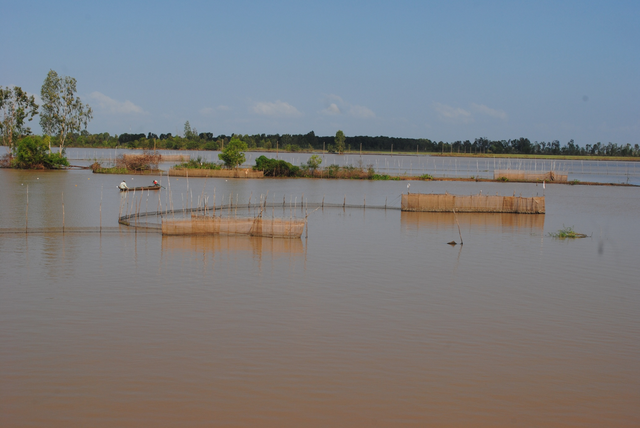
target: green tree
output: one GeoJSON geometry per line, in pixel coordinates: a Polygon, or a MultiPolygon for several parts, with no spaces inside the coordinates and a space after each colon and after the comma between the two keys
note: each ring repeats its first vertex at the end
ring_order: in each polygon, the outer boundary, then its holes
{"type": "Polygon", "coordinates": [[[198,139],[198,133],[196,129],[191,127],[191,126],[188,120],[185,122],[184,129],[184,138],[189,140],[198,139]]]}
{"type": "Polygon", "coordinates": [[[307,164],[308,168],[312,170],[312,172],[316,170],[320,165],[322,162],[322,160],[320,156],[316,154],[314,154],[308,159],[307,164]]]}
{"type": "Polygon", "coordinates": [[[223,161],[226,167],[230,169],[235,168],[245,162],[245,156],[244,151],[248,150],[247,144],[235,137],[234,136],[224,148],[222,152],[218,155],[219,159],[223,161]]]}
{"type": "Polygon", "coordinates": [[[2,134],[2,144],[9,147],[9,153],[13,153],[14,147],[13,140],[23,136],[31,134],[31,129],[25,125],[25,121],[31,121],[38,111],[38,106],[33,95],[30,96],[19,87],[15,86],[12,88],[8,87],[4,88],[0,86],[0,120],[0,131],[2,134]]]}
{"type": "Polygon", "coordinates": [[[50,153],[48,147],[50,137],[27,136],[17,141],[15,148],[15,155],[11,163],[13,167],[23,169],[57,169],[61,167],[69,165],[68,160],[60,153],[50,153]]]}
{"type": "Polygon", "coordinates": [[[345,142],[346,138],[342,130],[338,130],[335,137],[335,150],[340,154],[344,153],[345,146],[345,142]]]}
{"type": "Polygon", "coordinates": [[[79,132],[82,126],[86,129],[88,123],[93,117],[91,107],[83,104],[79,97],[75,97],[77,80],[68,76],[59,76],[54,70],[50,70],[41,88],[42,110],[40,117],[40,124],[45,135],[58,135],[60,143],[60,150],[63,150],[66,136],[71,133],[79,132]]]}

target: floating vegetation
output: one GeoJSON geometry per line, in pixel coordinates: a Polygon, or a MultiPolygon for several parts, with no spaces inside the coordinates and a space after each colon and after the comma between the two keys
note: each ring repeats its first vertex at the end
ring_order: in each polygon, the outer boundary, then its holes
{"type": "Polygon", "coordinates": [[[549,236],[551,237],[561,239],[568,239],[585,238],[589,236],[585,234],[576,233],[572,227],[566,227],[565,228],[563,224],[563,228],[554,233],[550,231],[549,236]]]}

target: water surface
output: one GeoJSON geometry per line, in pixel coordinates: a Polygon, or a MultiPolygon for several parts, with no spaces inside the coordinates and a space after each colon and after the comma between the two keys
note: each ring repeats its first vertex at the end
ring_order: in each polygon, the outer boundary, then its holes
{"type": "MultiPolygon", "coordinates": [[[[171,179],[173,206],[183,206],[203,195],[238,199],[242,204],[268,194],[269,202],[285,199],[285,215],[304,216],[300,208],[292,215],[289,205],[302,201],[365,204],[371,208],[324,208],[309,214],[309,239],[283,240],[243,237],[164,237],[156,233],[116,232],[122,195],[115,188],[122,177],[78,171],[44,173],[0,170],[0,275],[0,426],[104,427],[295,426],[603,426],[630,427],[640,425],[640,318],[637,214],[640,210],[638,189],[548,185],[545,191],[547,215],[458,214],[464,246],[445,244],[461,239],[452,214],[408,213],[370,206],[397,207],[406,183],[341,180],[237,180],[171,179]],[[26,185],[29,189],[29,228],[62,228],[62,200],[67,233],[14,233],[26,225],[26,185]],[[547,236],[565,225],[592,237],[563,242],[547,236]],[[76,233],[74,227],[99,229],[102,224],[110,233],[76,233]]],[[[534,184],[492,183],[412,182],[411,191],[535,196],[544,190],[534,184]]],[[[135,196],[149,210],[168,206],[168,191],[135,196]]],[[[143,183],[148,177],[125,177],[143,183]]]]}

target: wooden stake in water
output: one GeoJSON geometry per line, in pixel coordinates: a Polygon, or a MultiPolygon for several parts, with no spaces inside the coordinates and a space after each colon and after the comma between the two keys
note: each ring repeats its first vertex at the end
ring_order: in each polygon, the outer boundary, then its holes
{"type": "Polygon", "coordinates": [[[460,241],[461,241],[461,245],[463,245],[463,241],[461,235],[460,227],[457,216],[455,212],[455,209],[453,209],[454,217],[456,221],[459,233],[460,241]]]}
{"type": "Polygon", "coordinates": [[[102,205],[103,191],[103,184],[101,187],[101,196],[99,212],[100,212],[100,234],[101,232],[101,209],[102,205]]]}
{"type": "Polygon", "coordinates": [[[64,192],[62,192],[62,221],[63,225],[62,226],[63,233],[64,233],[65,225],[65,218],[64,201],[64,192]]]}
{"type": "Polygon", "coordinates": [[[28,233],[28,216],[29,198],[29,189],[27,184],[27,188],[26,209],[26,220],[25,233],[28,233]]]}

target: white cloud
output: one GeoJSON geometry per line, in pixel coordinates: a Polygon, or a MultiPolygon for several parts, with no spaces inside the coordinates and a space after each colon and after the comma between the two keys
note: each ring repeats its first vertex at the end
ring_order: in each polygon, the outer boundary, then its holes
{"type": "Polygon", "coordinates": [[[222,111],[227,111],[231,110],[231,107],[224,105],[219,105],[217,108],[217,110],[222,111]]]}
{"type": "Polygon", "coordinates": [[[297,117],[303,114],[295,107],[285,102],[279,100],[275,102],[255,102],[251,108],[254,113],[267,116],[288,117],[297,117]]]}
{"type": "Polygon", "coordinates": [[[123,102],[120,102],[109,97],[99,92],[95,91],[89,95],[90,98],[96,100],[101,108],[105,109],[111,113],[118,114],[129,114],[133,113],[140,114],[144,114],[146,113],[141,107],[134,104],[131,101],[127,100],[123,102]]]}
{"type": "Polygon", "coordinates": [[[319,112],[322,114],[327,115],[339,115],[345,112],[350,116],[364,119],[376,117],[375,113],[370,109],[364,106],[350,104],[337,95],[333,94],[330,94],[325,97],[325,105],[328,104],[328,106],[319,112]]]}
{"type": "Polygon", "coordinates": [[[327,115],[336,115],[341,114],[341,111],[339,107],[338,107],[336,103],[331,103],[328,107],[322,110],[321,113],[327,115]]]}
{"type": "Polygon", "coordinates": [[[480,113],[496,118],[503,120],[507,120],[507,115],[505,111],[490,108],[484,105],[480,105],[473,103],[471,105],[473,110],[480,113]]]}
{"type": "Polygon", "coordinates": [[[458,107],[453,107],[443,104],[435,102],[434,107],[440,120],[452,122],[457,123],[468,123],[473,121],[472,115],[470,112],[458,107]]]}
{"type": "Polygon", "coordinates": [[[350,107],[349,112],[350,115],[355,117],[362,118],[371,118],[375,117],[375,113],[373,111],[366,107],[357,105],[354,105],[350,107]]]}

